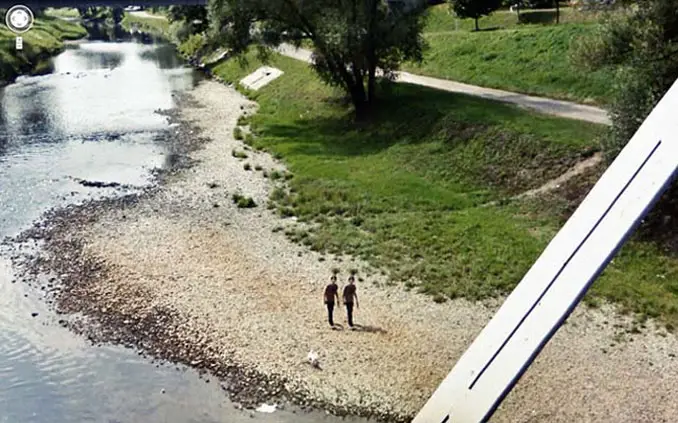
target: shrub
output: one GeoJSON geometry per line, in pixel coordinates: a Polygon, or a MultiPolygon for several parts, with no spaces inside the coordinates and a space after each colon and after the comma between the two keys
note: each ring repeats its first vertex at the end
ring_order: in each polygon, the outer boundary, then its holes
{"type": "Polygon", "coordinates": [[[232,197],[233,201],[237,206],[239,208],[252,208],[257,206],[256,202],[250,197],[246,197],[242,195],[238,194],[233,194],[232,197]]]}
{"type": "Polygon", "coordinates": [[[232,156],[239,159],[245,159],[248,157],[246,153],[233,149],[232,152],[232,156]]]}

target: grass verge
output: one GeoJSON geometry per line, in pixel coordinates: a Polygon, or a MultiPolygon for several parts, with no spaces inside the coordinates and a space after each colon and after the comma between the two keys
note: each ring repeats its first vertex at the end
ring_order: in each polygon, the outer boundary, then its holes
{"type": "MultiPolygon", "coordinates": [[[[270,200],[282,217],[297,216],[301,222],[316,222],[286,231],[289,238],[318,251],[359,256],[390,276],[390,280],[432,295],[436,301],[459,297],[475,300],[508,293],[530,267],[596,178],[577,179],[560,194],[522,203],[501,201],[508,196],[543,184],[598,148],[596,139],[604,129],[596,125],[534,114],[508,105],[401,83],[384,90],[381,105],[371,124],[354,125],[345,102],[337,92],[321,83],[305,64],[275,55],[271,63],[286,73],[261,91],[246,93],[261,105],[258,113],[250,118],[256,146],[283,157],[295,177],[288,182],[288,188],[275,190],[270,200]],[[492,200],[500,200],[497,206],[481,206],[492,200]]],[[[678,319],[678,261],[663,255],[651,245],[632,240],[594,286],[586,301],[594,307],[602,298],[620,303],[625,309],[639,313],[639,322],[649,317],[660,317],[670,328],[678,319]]],[[[244,69],[234,59],[219,64],[212,70],[226,81],[236,82],[260,65],[251,55],[244,69]]]]}
{"type": "Polygon", "coordinates": [[[63,50],[63,41],[83,38],[87,33],[85,29],[77,23],[67,22],[56,17],[44,16],[36,20],[33,28],[23,36],[24,42],[22,51],[16,51],[15,46],[16,35],[6,28],[0,27],[0,82],[8,83],[21,74],[31,74],[50,69],[46,64],[49,59],[63,50]]]}
{"type": "Polygon", "coordinates": [[[44,10],[44,14],[51,17],[66,18],[75,19],[80,18],[80,14],[76,8],[48,8],[44,10]]]}
{"type": "Polygon", "coordinates": [[[124,29],[128,30],[136,29],[145,32],[167,37],[169,34],[169,24],[168,20],[161,16],[154,18],[142,16],[130,13],[125,13],[121,25],[124,29]]]}
{"type": "MultiPolygon", "coordinates": [[[[581,72],[570,61],[570,51],[580,38],[590,36],[598,26],[589,22],[600,19],[598,15],[564,9],[562,13],[564,23],[557,25],[519,24],[515,13],[498,12],[483,19],[481,27],[486,30],[472,32],[473,20],[460,20],[449,14],[446,6],[438,6],[431,9],[425,35],[430,47],[422,64],[406,64],[402,69],[410,72],[488,87],[590,104],[604,105],[608,103],[612,92],[611,71],[581,72]]],[[[521,16],[540,16],[548,11],[524,11],[521,16]]]]}
{"type": "MultiPolygon", "coordinates": [[[[482,32],[500,29],[517,29],[531,25],[550,25],[556,23],[556,9],[541,9],[537,10],[525,9],[521,10],[520,15],[513,13],[508,10],[502,9],[479,19],[479,26],[482,32]]],[[[474,30],[475,26],[473,19],[460,19],[453,13],[447,4],[430,7],[426,32],[431,33],[455,31],[459,30],[466,31],[474,30]]],[[[605,12],[582,12],[570,7],[561,7],[560,14],[560,24],[580,24],[584,23],[593,24],[597,23],[605,16],[605,12]]]]}

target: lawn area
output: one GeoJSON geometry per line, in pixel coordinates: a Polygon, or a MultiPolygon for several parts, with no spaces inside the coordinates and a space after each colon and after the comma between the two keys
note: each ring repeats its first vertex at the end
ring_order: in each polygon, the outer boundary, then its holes
{"type": "MultiPolygon", "coordinates": [[[[403,84],[392,86],[372,124],[355,125],[336,91],[324,86],[305,64],[275,55],[271,63],[286,73],[261,91],[247,93],[261,105],[258,113],[248,119],[256,136],[250,143],[280,156],[292,172],[288,190],[276,189],[270,203],[283,216],[297,216],[300,221],[317,223],[313,227],[299,226],[286,232],[291,239],[319,251],[359,256],[390,275],[392,281],[431,294],[437,302],[456,297],[480,299],[510,292],[568,216],[566,194],[522,203],[502,201],[508,195],[538,186],[596,150],[597,139],[604,129],[596,125],[534,114],[500,103],[403,84]],[[480,206],[490,200],[501,200],[497,206],[480,206]]],[[[640,312],[639,323],[649,316],[662,318],[670,328],[678,319],[678,261],[662,256],[653,245],[632,241],[596,283],[587,300],[593,307],[603,298],[617,302],[630,311],[640,312]]],[[[235,60],[221,62],[212,70],[227,81],[237,81],[261,64],[251,55],[246,68],[241,68],[235,60]]],[[[573,181],[586,189],[592,181],[573,181]]]]}
{"type": "MultiPolygon", "coordinates": [[[[507,29],[515,29],[527,26],[542,25],[549,25],[556,22],[556,9],[542,9],[538,10],[522,9],[520,15],[520,22],[517,14],[506,10],[500,10],[479,19],[479,25],[482,30],[507,29]]],[[[430,7],[426,29],[427,33],[447,32],[458,30],[470,31],[475,28],[473,19],[458,19],[446,4],[430,7]]],[[[600,12],[581,12],[569,7],[563,7],[560,11],[560,24],[584,23],[597,24],[604,15],[600,12]]]]}
{"type": "MultiPolygon", "coordinates": [[[[495,29],[473,32],[473,21],[469,19],[461,20],[450,14],[446,5],[431,8],[425,36],[430,46],[423,64],[406,64],[402,69],[410,72],[459,81],[477,85],[591,104],[605,105],[609,101],[613,79],[610,71],[581,72],[569,61],[570,50],[580,37],[592,34],[597,28],[596,21],[601,17],[597,14],[588,14],[565,8],[561,11],[561,25],[519,24],[516,15],[507,11],[501,11],[480,20],[481,29],[495,29]]],[[[525,21],[534,22],[549,21],[552,11],[526,11],[521,13],[525,21]]]]}
{"type": "Polygon", "coordinates": [[[79,18],[80,14],[76,8],[47,8],[44,12],[45,15],[54,17],[69,18],[79,18]]]}
{"type": "Polygon", "coordinates": [[[0,81],[10,81],[17,76],[23,73],[30,73],[39,72],[46,67],[47,60],[62,50],[64,40],[72,40],[82,38],[87,34],[85,29],[77,23],[67,22],[55,17],[44,16],[36,20],[33,28],[23,36],[23,50],[18,53],[15,49],[15,43],[16,35],[5,28],[0,27],[0,81]]]}
{"type": "Polygon", "coordinates": [[[126,30],[129,30],[136,27],[138,29],[145,32],[153,33],[159,35],[168,36],[170,23],[164,17],[160,18],[153,18],[140,16],[126,12],[121,24],[126,30]]]}

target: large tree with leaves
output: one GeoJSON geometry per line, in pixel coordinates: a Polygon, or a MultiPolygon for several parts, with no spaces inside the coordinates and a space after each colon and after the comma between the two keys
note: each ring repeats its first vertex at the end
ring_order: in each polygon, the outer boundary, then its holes
{"type": "Polygon", "coordinates": [[[315,70],[329,84],[340,87],[350,96],[358,118],[366,117],[376,98],[378,69],[386,78],[392,78],[400,63],[406,60],[421,61],[424,42],[422,35],[426,7],[425,0],[386,1],[382,0],[210,0],[208,8],[212,40],[226,45],[236,54],[245,53],[251,45],[259,46],[263,57],[272,48],[287,42],[299,47],[304,39],[313,44],[315,70]]]}
{"type": "Polygon", "coordinates": [[[479,25],[478,21],[480,17],[488,15],[500,8],[503,0],[451,0],[451,6],[455,14],[461,18],[473,18],[475,21],[475,30],[479,32],[479,25]]]}
{"type": "Polygon", "coordinates": [[[167,15],[170,22],[185,22],[191,26],[191,33],[200,33],[207,30],[208,26],[207,11],[206,7],[201,5],[173,5],[168,8],[167,15]]]}
{"type": "MultiPolygon", "coordinates": [[[[599,69],[609,66],[617,70],[612,102],[609,108],[613,125],[603,147],[609,161],[613,160],[634,134],[645,119],[678,77],[678,0],[638,0],[635,4],[607,20],[596,35],[578,43],[579,48],[575,57],[584,70],[599,69]]],[[[654,237],[670,237],[673,249],[678,249],[678,244],[674,239],[678,232],[678,184],[674,183],[672,187],[653,211],[645,226],[654,237]]]]}

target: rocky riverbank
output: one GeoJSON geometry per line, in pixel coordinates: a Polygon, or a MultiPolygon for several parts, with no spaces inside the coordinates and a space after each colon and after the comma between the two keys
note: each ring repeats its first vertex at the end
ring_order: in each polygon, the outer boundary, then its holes
{"type": "MultiPolygon", "coordinates": [[[[243,407],[254,407],[263,402],[296,403],[304,407],[325,409],[332,413],[369,416],[385,421],[406,422],[415,414],[495,310],[497,303],[484,305],[458,300],[436,305],[430,298],[388,284],[382,275],[367,276],[365,264],[349,258],[322,256],[287,241],[284,231],[300,223],[278,217],[264,207],[273,188],[284,187],[284,178],[274,181],[263,174],[286,169],[266,153],[249,150],[232,135],[239,115],[255,111],[255,105],[233,90],[213,81],[203,81],[171,116],[180,124],[167,140],[172,143],[174,168],[158,173],[159,185],[140,194],[51,211],[41,222],[14,241],[24,246],[13,257],[23,280],[45,291],[65,324],[96,342],[114,342],[134,347],[151,356],[182,362],[219,376],[227,393],[243,407]],[[329,330],[321,297],[323,286],[336,266],[343,281],[351,268],[359,269],[360,310],[355,313],[360,331],[329,330]],[[233,194],[251,197],[258,207],[241,208],[234,204],[233,194]],[[309,365],[305,358],[310,350],[319,352],[320,369],[309,365]]],[[[629,319],[618,316],[610,306],[595,310],[578,309],[543,352],[494,417],[497,422],[611,422],[674,421],[678,416],[678,405],[669,399],[678,395],[676,360],[677,339],[649,323],[642,334],[627,333],[629,319]]],[[[341,309],[334,319],[345,325],[341,309]]]]}

